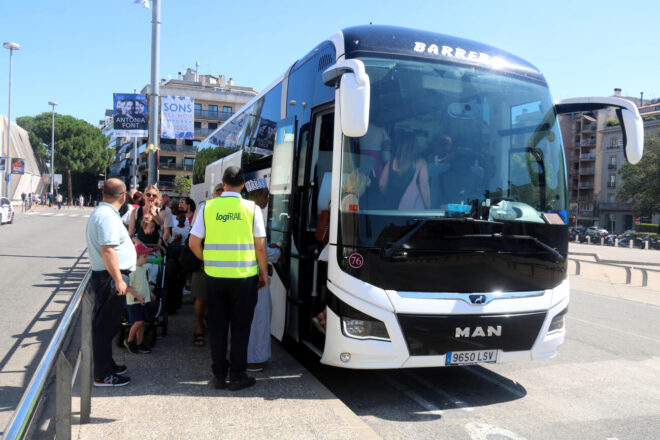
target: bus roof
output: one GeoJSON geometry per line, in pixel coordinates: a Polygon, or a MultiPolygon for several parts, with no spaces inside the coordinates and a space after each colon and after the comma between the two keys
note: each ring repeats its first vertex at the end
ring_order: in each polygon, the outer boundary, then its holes
{"type": "Polygon", "coordinates": [[[536,67],[521,58],[491,46],[470,40],[427,31],[392,26],[378,25],[365,25],[346,28],[342,31],[345,44],[345,58],[354,58],[372,55],[405,56],[438,60],[448,62],[472,65],[499,70],[509,73],[535,80],[545,82],[543,75],[536,67]]]}

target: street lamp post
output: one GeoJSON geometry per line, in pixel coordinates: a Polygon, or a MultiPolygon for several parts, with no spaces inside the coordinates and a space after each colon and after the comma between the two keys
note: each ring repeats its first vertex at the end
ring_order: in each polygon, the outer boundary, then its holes
{"type": "Polygon", "coordinates": [[[50,175],[50,188],[51,198],[53,197],[54,191],[54,109],[59,103],[54,101],[49,101],[48,104],[52,106],[52,118],[51,141],[51,152],[50,175]]]}
{"type": "MultiPolygon", "coordinates": [[[[148,134],[148,147],[152,146],[157,147],[159,138],[158,130],[159,98],[159,62],[160,40],[160,21],[161,15],[160,10],[160,0],[152,0],[153,7],[152,14],[152,30],[151,53],[151,78],[149,127],[148,134]]],[[[150,147],[148,155],[148,185],[158,185],[157,164],[157,158],[154,149],[150,147]]]]}
{"type": "Polygon", "coordinates": [[[12,78],[13,56],[13,50],[20,50],[20,44],[13,42],[4,42],[2,46],[10,51],[9,72],[9,83],[8,106],[8,115],[7,144],[7,152],[5,168],[5,181],[7,186],[6,191],[6,197],[11,200],[10,189],[10,181],[7,176],[11,176],[11,140],[10,136],[11,132],[11,112],[12,90],[12,78]]]}

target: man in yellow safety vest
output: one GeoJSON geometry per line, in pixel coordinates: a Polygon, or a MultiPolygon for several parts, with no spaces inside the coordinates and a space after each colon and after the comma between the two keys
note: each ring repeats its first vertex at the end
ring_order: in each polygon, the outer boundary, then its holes
{"type": "Polygon", "coordinates": [[[241,198],[240,193],[244,185],[243,171],[233,166],[226,169],[223,175],[224,190],[221,197],[206,201],[202,212],[198,213],[190,233],[189,246],[195,255],[204,262],[204,270],[207,276],[207,301],[208,323],[215,388],[222,389],[238,390],[255,385],[255,379],[246,375],[247,350],[251,324],[258,296],[258,289],[267,286],[267,256],[265,238],[266,234],[261,210],[252,202],[241,198]],[[226,358],[228,333],[231,328],[231,349],[229,363],[226,358]]]}

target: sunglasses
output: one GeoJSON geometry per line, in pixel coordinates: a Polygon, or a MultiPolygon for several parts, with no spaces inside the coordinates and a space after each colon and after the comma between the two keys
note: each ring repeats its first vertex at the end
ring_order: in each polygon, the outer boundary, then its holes
{"type": "Polygon", "coordinates": [[[157,197],[157,195],[152,193],[148,193],[147,192],[146,197],[153,198],[157,197]]]}

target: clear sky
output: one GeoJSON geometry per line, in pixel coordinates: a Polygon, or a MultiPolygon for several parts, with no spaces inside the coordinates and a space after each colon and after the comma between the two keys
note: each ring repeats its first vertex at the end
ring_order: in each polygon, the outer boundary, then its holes
{"type": "MultiPolygon", "coordinates": [[[[160,78],[176,77],[178,72],[200,63],[199,73],[234,77],[235,84],[262,89],[321,41],[341,28],[370,22],[422,29],[477,40],[516,54],[537,66],[545,75],[555,99],[580,96],[610,96],[615,87],[623,88],[623,95],[660,99],[660,51],[657,27],[660,20],[660,0],[598,1],[576,0],[541,1],[475,0],[386,0],[278,1],[162,0],[160,78]]],[[[59,101],[58,113],[69,114],[96,124],[112,106],[112,93],[139,90],[150,81],[151,12],[128,0],[0,0],[0,41],[18,42],[22,48],[14,54],[12,118],[49,111],[48,101],[59,101]]],[[[9,50],[0,49],[0,114],[8,114],[9,50]]]]}

